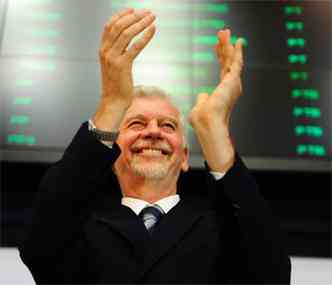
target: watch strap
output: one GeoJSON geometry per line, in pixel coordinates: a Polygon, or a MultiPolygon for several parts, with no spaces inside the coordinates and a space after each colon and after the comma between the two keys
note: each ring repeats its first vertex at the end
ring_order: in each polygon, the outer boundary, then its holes
{"type": "Polygon", "coordinates": [[[90,118],[88,128],[89,126],[89,131],[99,140],[106,145],[110,147],[116,140],[118,136],[119,132],[109,132],[98,129],[97,128],[94,124],[90,118]]]}

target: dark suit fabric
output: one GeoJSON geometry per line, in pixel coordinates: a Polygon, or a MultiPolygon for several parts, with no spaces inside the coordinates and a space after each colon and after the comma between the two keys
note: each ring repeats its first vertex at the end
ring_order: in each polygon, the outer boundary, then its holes
{"type": "Polygon", "coordinates": [[[217,181],[206,171],[189,171],[179,177],[178,190],[181,200],[168,214],[163,217],[152,236],[148,234],[141,219],[128,207],[121,205],[121,192],[111,167],[121,151],[116,144],[111,150],[99,142],[89,133],[87,123],[84,123],[65,152],[62,158],[49,169],[41,182],[31,223],[27,227],[26,235],[19,249],[21,257],[30,270],[37,284],[74,284],[147,283],[211,283],[234,284],[290,284],[290,261],[283,247],[283,237],[265,202],[258,192],[257,185],[238,155],[234,165],[221,180],[217,181]]]}

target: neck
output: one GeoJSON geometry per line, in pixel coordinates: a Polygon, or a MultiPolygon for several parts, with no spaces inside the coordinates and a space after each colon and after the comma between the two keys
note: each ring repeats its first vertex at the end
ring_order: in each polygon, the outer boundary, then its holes
{"type": "Polygon", "coordinates": [[[161,199],[169,196],[177,194],[177,177],[171,179],[167,177],[160,179],[149,179],[144,177],[138,176],[130,176],[125,174],[122,176],[118,177],[118,179],[122,193],[124,197],[130,197],[140,199],[148,202],[152,204],[161,199]]]}

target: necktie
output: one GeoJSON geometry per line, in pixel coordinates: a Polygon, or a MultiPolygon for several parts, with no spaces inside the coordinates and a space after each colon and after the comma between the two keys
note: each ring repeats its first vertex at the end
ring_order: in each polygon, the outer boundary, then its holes
{"type": "Polygon", "coordinates": [[[160,219],[163,214],[164,214],[162,209],[157,205],[152,205],[154,206],[148,206],[143,209],[140,213],[139,215],[142,219],[144,224],[151,235],[154,229],[154,228],[160,219]]]}

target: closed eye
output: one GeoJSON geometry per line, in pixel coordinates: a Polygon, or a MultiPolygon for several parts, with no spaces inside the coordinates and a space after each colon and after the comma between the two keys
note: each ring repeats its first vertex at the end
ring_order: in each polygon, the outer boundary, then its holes
{"type": "Polygon", "coordinates": [[[176,130],[176,126],[174,124],[170,123],[163,123],[162,126],[163,129],[167,131],[174,131],[176,130]]]}
{"type": "Polygon", "coordinates": [[[140,128],[144,127],[144,122],[137,120],[133,120],[135,121],[131,121],[128,125],[129,128],[140,128]]]}

